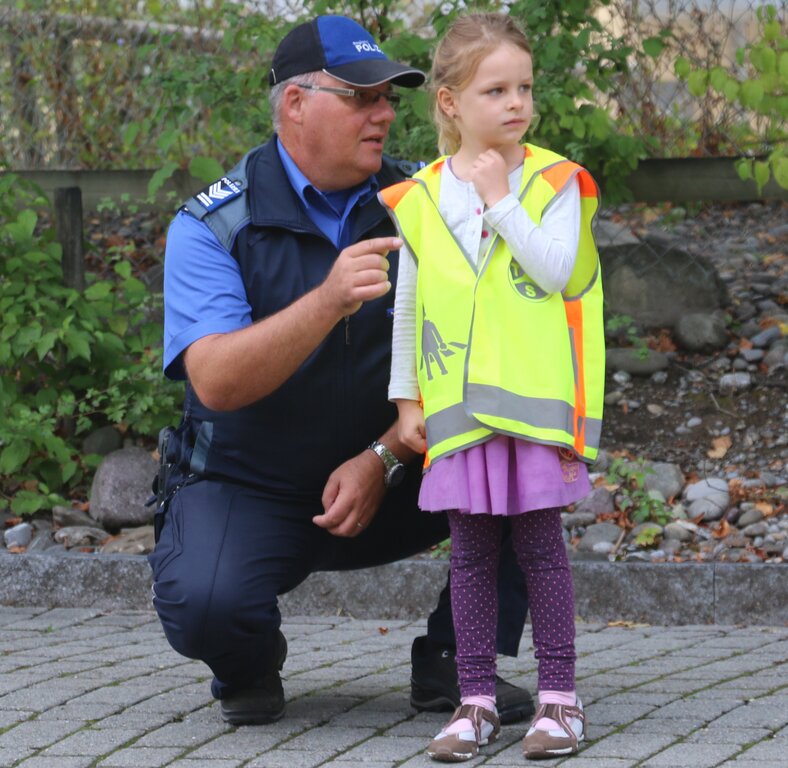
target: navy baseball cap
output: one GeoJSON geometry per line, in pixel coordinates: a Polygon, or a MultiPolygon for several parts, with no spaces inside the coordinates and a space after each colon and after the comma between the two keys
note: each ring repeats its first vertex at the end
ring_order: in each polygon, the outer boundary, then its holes
{"type": "Polygon", "coordinates": [[[388,82],[405,87],[417,87],[423,84],[426,78],[425,74],[417,69],[391,61],[381,50],[370,33],[353,20],[342,16],[329,16],[325,15],[295,27],[283,38],[274,55],[269,76],[269,84],[274,85],[300,74],[316,71],[322,71],[352,86],[369,87],[388,82]]]}

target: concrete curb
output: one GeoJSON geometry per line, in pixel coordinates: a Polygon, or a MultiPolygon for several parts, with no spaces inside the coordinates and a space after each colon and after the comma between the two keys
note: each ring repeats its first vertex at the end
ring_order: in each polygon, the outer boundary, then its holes
{"type": "MultiPolygon", "coordinates": [[[[782,566],[771,564],[685,563],[681,564],[613,563],[606,561],[578,560],[572,562],[577,616],[588,622],[629,621],[660,625],[707,624],[788,626],[788,580],[782,566]]],[[[144,556],[79,554],[63,556],[40,553],[13,556],[3,551],[0,555],[0,605],[34,605],[65,608],[90,607],[105,610],[151,609],[150,594],[151,574],[144,556]]],[[[420,619],[428,615],[446,578],[447,562],[418,558],[360,571],[316,573],[280,600],[284,614],[329,615],[345,614],[358,618],[420,619]]]]}

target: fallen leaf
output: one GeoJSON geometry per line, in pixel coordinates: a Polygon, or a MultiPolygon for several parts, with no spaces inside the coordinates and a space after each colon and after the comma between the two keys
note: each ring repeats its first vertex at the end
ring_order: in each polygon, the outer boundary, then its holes
{"type": "Polygon", "coordinates": [[[646,623],[640,623],[627,620],[617,620],[613,621],[609,621],[606,626],[612,627],[635,628],[643,628],[651,626],[646,623]]]}
{"type": "Polygon", "coordinates": [[[24,520],[20,517],[12,517],[5,520],[5,526],[9,528],[20,524],[24,520]]]}
{"type": "Polygon", "coordinates": [[[775,514],[775,510],[772,504],[764,501],[755,502],[755,508],[757,509],[762,513],[764,517],[770,517],[775,514]]]}
{"type": "Polygon", "coordinates": [[[721,520],[715,528],[711,532],[712,537],[719,539],[726,538],[731,532],[731,526],[727,520],[721,520]]]}
{"type": "Polygon", "coordinates": [[[12,545],[7,548],[7,551],[13,554],[20,554],[26,552],[27,547],[18,545],[12,545]]]}
{"type": "Polygon", "coordinates": [[[648,346],[653,349],[664,353],[677,351],[677,347],[672,338],[669,329],[660,329],[656,338],[652,337],[649,337],[648,346]]]}
{"type": "Polygon", "coordinates": [[[387,627],[379,627],[378,630],[381,635],[385,635],[388,634],[389,630],[387,627]]]}
{"type": "Polygon", "coordinates": [[[726,455],[732,444],[732,439],[727,435],[712,439],[712,444],[713,448],[707,451],[707,457],[714,459],[721,459],[726,455]]]}

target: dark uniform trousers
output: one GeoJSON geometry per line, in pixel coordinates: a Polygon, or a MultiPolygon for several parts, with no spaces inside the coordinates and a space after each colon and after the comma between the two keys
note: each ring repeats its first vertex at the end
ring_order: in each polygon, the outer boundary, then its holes
{"type": "MultiPolygon", "coordinates": [[[[447,516],[420,511],[417,506],[419,473],[411,468],[401,486],[387,492],[381,507],[368,528],[355,538],[336,537],[312,523],[312,517],[323,512],[320,502],[272,496],[255,489],[218,480],[203,479],[180,489],[171,499],[159,541],[149,559],[154,574],[153,601],[170,645],[182,655],[204,661],[214,673],[213,692],[218,697],[249,685],[274,667],[277,633],[281,619],[276,597],[294,588],[315,571],[342,571],[389,563],[420,552],[448,537],[447,516]]],[[[527,610],[527,597],[522,576],[509,541],[504,541],[499,577],[499,599],[498,652],[516,656],[527,610]]],[[[453,648],[455,644],[448,583],[438,597],[437,606],[428,619],[427,633],[433,642],[453,648]]]]}

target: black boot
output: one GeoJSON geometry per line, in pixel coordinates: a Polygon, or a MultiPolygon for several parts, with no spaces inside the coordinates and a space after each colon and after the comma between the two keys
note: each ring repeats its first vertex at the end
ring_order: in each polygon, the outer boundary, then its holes
{"type": "MultiPolygon", "coordinates": [[[[460,695],[453,649],[433,645],[425,635],[414,639],[411,652],[412,668],[410,704],[417,710],[437,712],[452,711],[460,705],[460,695]]],[[[517,687],[497,676],[496,681],[496,705],[501,723],[509,724],[532,718],[535,711],[533,700],[529,692],[523,688],[517,687]]]]}
{"type": "Polygon", "coordinates": [[[253,681],[249,688],[240,689],[221,699],[221,715],[224,720],[233,725],[257,725],[275,722],[283,716],[285,709],[284,693],[279,672],[282,668],[287,654],[287,643],[283,634],[279,631],[277,637],[276,665],[263,676],[253,681]]]}

